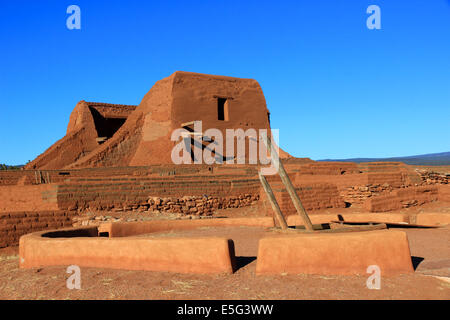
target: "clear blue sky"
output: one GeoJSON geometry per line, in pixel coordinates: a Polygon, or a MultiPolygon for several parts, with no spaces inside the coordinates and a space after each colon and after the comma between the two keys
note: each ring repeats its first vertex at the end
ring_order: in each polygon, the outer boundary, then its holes
{"type": "Polygon", "coordinates": [[[137,104],[156,81],[178,70],[257,79],[262,86],[271,115],[272,127],[280,129],[280,143],[284,149],[295,156],[315,159],[334,158],[399,156],[450,151],[450,0],[366,1],[291,1],[235,0],[173,1],[81,1],[12,1],[0,0],[0,163],[21,164],[33,159],[65,134],[70,113],[79,100],[127,104],[137,104]],[[366,27],[367,7],[376,3],[381,9],[381,30],[370,30],[366,27]],[[67,6],[75,4],[81,8],[81,30],[67,30],[67,6]]]}

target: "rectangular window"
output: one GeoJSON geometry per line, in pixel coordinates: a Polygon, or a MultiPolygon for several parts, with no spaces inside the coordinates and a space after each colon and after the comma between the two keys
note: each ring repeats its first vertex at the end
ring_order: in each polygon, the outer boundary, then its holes
{"type": "Polygon", "coordinates": [[[228,113],[228,100],[225,98],[218,98],[218,120],[224,121],[228,121],[229,120],[228,113]]]}

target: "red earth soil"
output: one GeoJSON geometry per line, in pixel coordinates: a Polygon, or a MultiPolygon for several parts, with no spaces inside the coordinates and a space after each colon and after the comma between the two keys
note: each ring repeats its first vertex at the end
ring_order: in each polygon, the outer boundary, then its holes
{"type": "Polygon", "coordinates": [[[237,261],[239,268],[233,275],[199,275],[158,272],[118,270],[98,268],[81,268],[81,290],[69,290],[66,286],[66,281],[70,275],[66,273],[66,267],[59,266],[34,269],[18,269],[18,247],[0,249],[0,299],[450,299],[450,293],[450,227],[433,229],[398,229],[405,231],[408,235],[413,263],[416,268],[415,274],[382,277],[380,290],[369,290],[366,285],[367,275],[342,276],[296,275],[256,276],[255,271],[258,240],[265,233],[264,229],[255,227],[211,228],[203,228],[185,231],[162,233],[142,236],[227,236],[235,241],[237,261]]]}

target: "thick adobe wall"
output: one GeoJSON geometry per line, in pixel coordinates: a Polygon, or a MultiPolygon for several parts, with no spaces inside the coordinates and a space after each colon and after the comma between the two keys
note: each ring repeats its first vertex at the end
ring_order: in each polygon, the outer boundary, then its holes
{"type": "Polygon", "coordinates": [[[173,84],[176,73],[157,82],[143,98],[138,108],[138,111],[142,120],[139,126],[138,133],[139,136],[136,141],[136,147],[134,152],[128,162],[130,166],[136,166],[160,164],[172,164],[171,155],[171,151],[174,144],[170,139],[172,131],[171,115],[173,84]]]}
{"type": "MultiPolygon", "coordinates": [[[[197,120],[202,120],[202,133],[209,128],[216,128],[222,131],[224,138],[226,129],[263,129],[270,130],[269,115],[261,88],[255,80],[235,78],[177,71],[172,75],[157,82],[144,97],[139,105],[113,137],[104,143],[91,153],[72,164],[68,165],[66,169],[73,168],[123,166],[144,166],[158,164],[174,164],[171,157],[173,148],[178,142],[172,141],[171,137],[173,130],[181,128],[181,124],[197,120]]],[[[290,156],[280,149],[280,155],[283,159],[290,156]]],[[[246,144],[246,159],[248,159],[248,140],[246,144]]]]}
{"type": "Polygon", "coordinates": [[[24,211],[58,210],[57,193],[58,195],[58,185],[54,184],[44,184],[40,185],[9,186],[0,186],[0,212],[24,211]]]}
{"type": "Polygon", "coordinates": [[[157,220],[133,222],[126,222],[104,223],[98,227],[98,232],[107,233],[110,238],[121,237],[126,237],[161,232],[165,231],[168,232],[173,231],[190,230],[202,227],[221,227],[244,226],[255,226],[268,228],[275,227],[273,217],[246,217],[244,218],[205,219],[185,220],[157,220]]]}
{"type": "Polygon", "coordinates": [[[314,162],[287,166],[286,167],[290,172],[295,173],[294,180],[305,182],[326,182],[336,184],[339,190],[354,186],[362,186],[382,184],[388,184],[396,188],[406,185],[421,182],[420,176],[407,166],[401,163],[362,163],[360,164],[348,162],[314,162]]]}
{"type": "Polygon", "coordinates": [[[207,75],[187,72],[176,72],[174,75],[173,84],[171,118],[173,125],[173,129],[180,128],[181,123],[197,120],[202,120],[203,124],[203,129],[214,128],[221,129],[225,135],[225,129],[229,129],[242,128],[269,129],[268,111],[262,90],[257,81],[252,79],[245,79],[222,76],[207,75]],[[222,102],[225,104],[222,109],[223,113],[218,110],[222,102]],[[219,99],[224,99],[221,103],[219,99]]]}
{"type": "Polygon", "coordinates": [[[118,129],[125,121],[131,112],[135,110],[136,106],[120,105],[109,104],[94,102],[87,102],[82,99],[75,107],[71,114],[67,130],[66,135],[34,160],[25,166],[25,169],[33,169],[48,170],[61,169],[68,166],[87,155],[99,147],[99,143],[96,138],[111,138],[118,129]]]}
{"type": "MultiPolygon", "coordinates": [[[[236,208],[257,205],[263,214],[272,214],[272,210],[261,187],[257,174],[259,167],[246,165],[171,165],[168,164],[138,167],[119,167],[72,169],[68,170],[25,170],[0,172],[0,194],[3,200],[0,204],[0,211],[70,210],[80,212],[85,210],[138,211],[155,211],[199,215],[209,215],[217,209],[236,208]],[[43,181],[39,179],[39,171],[43,181]]],[[[287,160],[285,166],[305,208],[309,210],[319,210],[329,208],[342,208],[350,206],[359,206],[375,212],[388,211],[438,200],[443,201],[448,198],[447,185],[430,185],[394,187],[388,183],[368,185],[371,172],[363,172],[356,164],[324,163],[303,160],[298,163],[287,160]]],[[[267,177],[284,212],[288,215],[296,211],[278,175],[267,177]]]]}
{"type": "Polygon", "coordinates": [[[246,178],[236,178],[213,175],[192,177],[176,177],[154,178],[150,177],[122,178],[115,177],[87,180],[83,184],[77,183],[67,183],[59,186],[58,197],[58,204],[60,208],[75,210],[98,210],[127,211],[131,210],[146,211],[158,210],[164,212],[204,215],[212,214],[215,209],[237,208],[256,204],[259,199],[260,186],[258,179],[246,178]]]}
{"type": "MultiPolygon", "coordinates": [[[[20,268],[29,268],[56,265],[77,265],[83,267],[95,267],[119,269],[156,271],[165,272],[212,274],[232,273],[235,265],[234,244],[230,239],[214,237],[208,238],[164,238],[158,239],[138,238],[110,239],[102,237],[81,237],[63,238],[63,242],[48,237],[62,232],[46,233],[42,232],[28,235],[20,238],[19,250],[20,260],[20,268]]],[[[96,228],[69,230],[65,233],[81,233],[94,232],[96,228]]]]}
{"type": "Polygon", "coordinates": [[[450,185],[440,185],[438,188],[439,195],[438,197],[439,201],[450,202],[450,185]]]}
{"type": "Polygon", "coordinates": [[[296,173],[297,176],[306,175],[334,175],[341,176],[339,175],[357,174],[361,173],[358,164],[350,162],[315,162],[315,161],[300,163],[299,165],[295,165],[292,161],[287,161],[285,168],[292,172],[296,173]]]}
{"type": "MultiPolygon", "coordinates": [[[[266,213],[272,213],[271,208],[261,187],[257,175],[257,167],[245,165],[152,165],[154,166],[93,168],[62,170],[46,170],[41,172],[46,182],[58,184],[57,203],[59,209],[70,210],[104,210],[125,211],[129,210],[173,212],[187,214],[208,215],[216,209],[225,208],[237,208],[262,203],[266,213]]],[[[394,199],[394,205],[382,197],[395,196],[395,191],[400,189],[382,180],[383,184],[369,184],[371,172],[363,172],[355,163],[325,163],[302,160],[298,163],[288,159],[285,166],[298,193],[307,210],[319,210],[329,208],[343,208],[349,206],[365,206],[374,210],[393,210],[401,205],[394,199]]],[[[267,177],[283,210],[288,214],[295,213],[292,203],[278,176],[267,177]]],[[[30,170],[13,172],[5,172],[5,180],[0,171],[0,183],[17,183],[21,181],[23,185],[36,184],[36,171],[30,170]]],[[[404,205],[419,205],[423,198],[419,192],[416,200],[415,193],[402,198],[404,205]]],[[[37,204],[42,202],[30,201],[28,203],[37,204]]],[[[30,205],[22,208],[29,211],[30,205]]],[[[431,201],[435,198],[428,198],[424,201],[431,201]]],[[[33,210],[40,210],[36,204],[33,210]]],[[[18,195],[18,201],[24,196],[18,195]]],[[[401,175],[396,175],[401,182],[401,175]]],[[[378,170],[374,174],[381,174],[378,170]]]]}
{"type": "Polygon", "coordinates": [[[420,184],[421,180],[420,175],[416,172],[409,166],[401,162],[373,162],[371,163],[363,163],[359,164],[359,168],[363,173],[367,173],[368,177],[368,183],[373,185],[378,184],[388,184],[396,188],[401,187],[405,185],[411,185],[420,184]]]}
{"type": "Polygon", "coordinates": [[[19,238],[23,235],[33,232],[49,229],[55,229],[63,227],[67,227],[72,225],[72,219],[75,215],[75,213],[71,212],[56,210],[49,211],[42,211],[34,212],[26,211],[4,212],[0,213],[0,248],[19,244],[19,238]]]}
{"type": "MultiPolygon", "coordinates": [[[[296,184],[295,189],[300,199],[303,206],[306,210],[318,210],[330,208],[346,208],[346,203],[340,195],[335,185],[324,183],[317,183],[315,184],[308,184],[306,185],[296,184]]],[[[273,191],[281,210],[286,217],[297,213],[291,198],[286,189],[282,188],[280,189],[274,189],[273,191]]]]}
{"type": "Polygon", "coordinates": [[[25,180],[27,175],[23,171],[19,170],[0,170],[0,186],[16,185],[18,184],[20,179],[25,180]],[[26,177],[25,178],[21,178],[24,177],[26,177]]]}
{"type": "Polygon", "coordinates": [[[34,160],[25,166],[25,169],[57,169],[62,168],[67,165],[74,162],[79,158],[92,151],[97,147],[95,126],[92,115],[85,101],[80,101],[71,113],[66,135],[34,160]]]}
{"type": "Polygon", "coordinates": [[[154,165],[152,166],[130,167],[118,167],[71,169],[51,170],[0,170],[0,186],[33,185],[52,183],[78,183],[82,184],[91,181],[100,181],[103,179],[113,179],[117,181],[123,178],[127,181],[144,177],[169,177],[177,175],[189,175],[193,176],[213,174],[235,178],[242,178],[250,175],[256,178],[257,174],[257,166],[235,165],[154,165]]]}
{"type": "MultiPolygon", "coordinates": [[[[160,165],[151,167],[105,168],[97,168],[77,170],[71,170],[71,178],[61,185],[58,194],[58,202],[61,208],[66,209],[127,211],[127,210],[172,212],[186,214],[207,215],[218,209],[237,208],[265,203],[266,213],[272,213],[258,179],[256,166],[222,165],[209,166],[205,165],[160,165]],[[75,174],[85,172],[85,176],[76,178],[75,174]]],[[[286,166],[304,204],[307,210],[316,210],[336,207],[342,208],[347,205],[341,196],[335,184],[324,182],[304,183],[300,180],[294,181],[294,164],[286,166]]],[[[289,197],[277,175],[267,177],[280,203],[285,211],[290,214],[295,212],[289,197]]],[[[340,173],[340,169],[333,172],[340,173]]]]}
{"type": "MultiPolygon", "coordinates": [[[[288,160],[285,165],[294,186],[306,210],[319,210],[329,208],[341,208],[353,206],[372,212],[383,212],[416,206],[435,201],[450,201],[449,190],[447,190],[446,180],[436,180],[440,183],[433,183],[422,177],[411,167],[398,162],[362,163],[361,164],[336,162],[304,162],[296,164],[288,160]]],[[[272,187],[277,200],[284,214],[290,215],[296,212],[288,193],[277,176],[266,177],[272,187]]],[[[270,211],[271,209],[266,197],[262,195],[266,210],[270,211]]]]}
{"type": "Polygon", "coordinates": [[[200,215],[211,214],[213,210],[225,208],[237,208],[256,204],[259,200],[260,184],[256,176],[257,168],[245,166],[167,165],[158,165],[147,167],[125,167],[93,168],[69,170],[47,170],[41,172],[45,181],[36,180],[37,171],[31,170],[0,172],[0,179],[3,173],[8,173],[5,178],[4,185],[0,185],[0,212],[15,211],[19,210],[30,211],[51,210],[55,209],[78,211],[89,210],[101,210],[124,211],[132,210],[147,211],[160,210],[158,211],[200,215]],[[22,185],[17,185],[18,181],[22,181],[22,185]]]}
{"type": "Polygon", "coordinates": [[[358,164],[354,163],[336,162],[318,162],[306,163],[295,165],[287,161],[286,167],[294,184],[312,185],[317,184],[330,184],[335,185],[338,191],[339,195],[347,205],[363,206],[366,201],[373,197],[391,192],[400,188],[422,184],[421,177],[410,167],[402,163],[396,162],[364,163],[358,164]]]}
{"type": "MultiPolygon", "coordinates": [[[[365,208],[372,212],[382,212],[423,205],[423,204],[439,200],[439,190],[438,185],[431,185],[425,184],[420,174],[411,167],[400,162],[379,162],[377,163],[363,163],[359,165],[363,173],[367,174],[367,185],[359,188],[359,197],[365,208]]],[[[350,187],[345,191],[348,198],[356,189],[354,185],[353,192],[350,187]]]]}
{"type": "MultiPolygon", "coordinates": [[[[144,97],[138,107],[80,101],[71,114],[66,136],[57,142],[27,166],[26,169],[65,169],[95,167],[141,166],[159,164],[172,164],[171,152],[177,142],[171,141],[171,135],[174,130],[180,128],[182,123],[201,120],[203,125],[202,132],[210,128],[218,128],[226,138],[225,129],[255,129],[257,134],[259,129],[270,129],[269,114],[261,87],[255,80],[177,71],[172,75],[157,82],[144,97]]],[[[280,149],[280,158],[290,158],[289,154],[280,149]]],[[[246,160],[248,160],[249,147],[248,138],[246,138],[246,160]]],[[[226,141],[224,141],[224,154],[226,147],[226,141]]]]}
{"type": "Polygon", "coordinates": [[[156,141],[155,145],[142,143],[143,138],[149,139],[154,141],[161,137],[170,138],[170,127],[169,123],[170,111],[170,101],[173,75],[157,82],[144,97],[139,105],[129,116],[125,122],[113,136],[97,148],[94,152],[67,166],[65,169],[101,167],[114,167],[137,166],[151,164],[167,163],[170,158],[170,153],[167,159],[166,153],[161,153],[161,148],[166,147],[156,141]]]}
{"type": "MultiPolygon", "coordinates": [[[[328,182],[330,177],[341,177],[342,169],[347,167],[346,165],[338,164],[317,163],[313,164],[307,163],[308,164],[295,165],[291,164],[284,167],[288,173],[292,183],[303,205],[306,210],[318,210],[330,208],[345,208],[347,205],[340,193],[336,184],[328,182]],[[319,179],[311,179],[311,177],[319,177],[319,179]],[[303,179],[307,177],[310,179],[303,179]]],[[[265,177],[270,185],[277,201],[283,214],[287,216],[297,213],[290,196],[278,175],[265,177]]],[[[265,204],[266,210],[272,210],[267,198],[265,194],[261,196],[265,204]]]]}
{"type": "MultiPolygon", "coordinates": [[[[260,86],[256,80],[198,74],[183,72],[177,72],[174,79],[172,107],[172,130],[180,128],[182,123],[198,120],[202,121],[202,132],[207,136],[212,136],[207,129],[219,129],[223,138],[223,150],[217,153],[224,157],[228,154],[232,157],[237,155],[237,138],[227,136],[227,130],[231,132],[240,129],[245,133],[252,134],[256,140],[260,129],[264,129],[270,132],[269,114],[264,95],[260,86]],[[228,142],[233,147],[234,151],[227,147],[228,142]]],[[[245,144],[245,162],[249,164],[249,138],[245,137],[239,141],[245,144]]],[[[203,145],[209,145],[205,141],[203,145]]],[[[259,142],[255,141],[255,146],[259,142]]]]}
{"type": "Polygon", "coordinates": [[[376,196],[366,200],[364,207],[371,212],[382,212],[417,206],[438,200],[438,186],[412,186],[395,190],[391,192],[376,196]]]}
{"type": "Polygon", "coordinates": [[[358,232],[298,234],[269,236],[261,239],[259,243],[256,270],[256,275],[269,274],[327,274],[331,275],[342,274],[351,275],[358,274],[363,275],[367,273],[368,266],[377,265],[382,271],[384,275],[392,275],[414,272],[408,240],[406,233],[402,231],[382,230],[358,232]]]}
{"type": "MultiPolygon", "coordinates": [[[[270,129],[267,109],[264,96],[259,85],[255,80],[235,78],[177,71],[166,79],[165,85],[154,86],[138,107],[144,116],[144,122],[141,132],[141,138],[135,154],[129,165],[137,166],[164,163],[173,163],[171,156],[173,148],[180,141],[172,141],[171,136],[173,131],[181,128],[182,124],[198,120],[202,121],[201,133],[211,128],[220,129],[224,138],[223,145],[223,157],[226,150],[226,129],[235,129],[240,128],[245,131],[250,128],[255,129],[270,129]]],[[[246,139],[246,159],[248,159],[248,139],[246,139]]],[[[209,143],[203,143],[204,147],[209,143]]]]}
{"type": "MultiPolygon", "coordinates": [[[[133,111],[135,110],[137,106],[133,105],[112,104],[108,103],[96,102],[87,102],[91,112],[95,119],[95,113],[102,117],[106,121],[114,119],[119,119],[126,120],[133,111]]],[[[97,124],[96,125],[97,132],[99,128],[97,124]]],[[[100,133],[99,136],[103,136],[100,133]]]]}
{"type": "Polygon", "coordinates": [[[233,128],[244,128],[269,129],[268,112],[263,92],[257,81],[252,79],[244,79],[221,76],[208,75],[189,72],[181,72],[179,71],[174,74],[173,84],[171,118],[175,128],[179,128],[182,123],[197,120],[203,120],[203,129],[212,128],[217,128],[221,130],[233,128]],[[220,98],[225,100],[224,113],[221,118],[218,110],[220,102],[218,101],[220,98]]]}

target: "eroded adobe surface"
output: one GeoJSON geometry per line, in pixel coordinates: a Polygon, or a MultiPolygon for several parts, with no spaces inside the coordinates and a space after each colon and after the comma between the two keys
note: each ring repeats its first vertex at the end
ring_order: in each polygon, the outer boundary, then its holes
{"type": "Polygon", "coordinates": [[[26,169],[60,169],[70,165],[97,149],[104,140],[112,137],[120,128],[125,122],[128,117],[136,108],[136,106],[111,104],[80,101],[71,113],[66,135],[34,160],[25,166],[26,169]]]}

